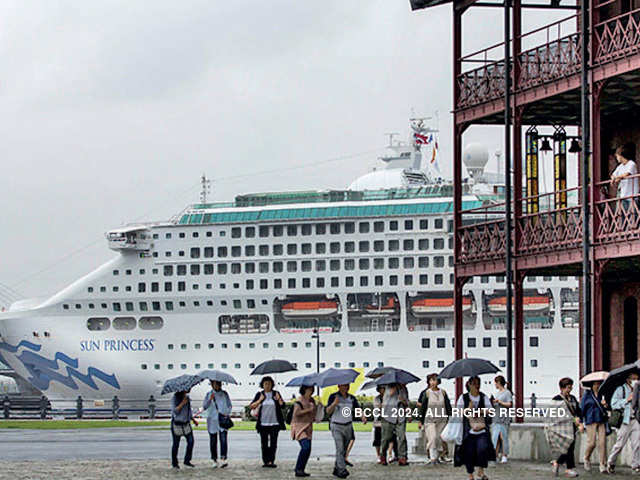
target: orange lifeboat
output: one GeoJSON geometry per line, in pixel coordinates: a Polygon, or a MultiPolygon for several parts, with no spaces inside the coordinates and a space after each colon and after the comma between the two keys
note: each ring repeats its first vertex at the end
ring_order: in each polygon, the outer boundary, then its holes
{"type": "Polygon", "coordinates": [[[290,317],[326,316],[331,315],[336,313],[338,309],[338,303],[335,301],[294,301],[283,304],[281,310],[284,315],[290,317]]]}
{"type": "Polygon", "coordinates": [[[397,301],[394,296],[390,296],[384,305],[369,305],[365,306],[365,311],[368,313],[372,313],[389,314],[394,313],[397,309],[397,301]]]}
{"type": "MultiPolygon", "coordinates": [[[[525,296],[523,300],[523,310],[527,312],[544,310],[550,308],[550,300],[548,296],[537,295],[535,296],[525,296]]],[[[502,296],[491,299],[488,303],[489,310],[496,313],[502,313],[506,311],[506,297],[502,296]]]]}
{"type": "MultiPolygon", "coordinates": [[[[416,316],[425,315],[432,313],[453,312],[453,306],[454,302],[452,297],[447,297],[443,298],[424,298],[415,300],[411,304],[411,310],[416,316]]],[[[463,311],[471,310],[472,300],[470,297],[463,297],[463,311]]]]}

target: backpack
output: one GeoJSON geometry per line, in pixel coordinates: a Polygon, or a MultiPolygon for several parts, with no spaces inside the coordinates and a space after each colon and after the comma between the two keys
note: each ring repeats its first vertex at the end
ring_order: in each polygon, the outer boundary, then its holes
{"type": "Polygon", "coordinates": [[[295,401],[291,406],[290,405],[286,413],[285,418],[285,422],[290,425],[292,421],[293,413],[296,404],[297,404],[301,407],[303,406],[302,405],[299,401],[295,401]]]}

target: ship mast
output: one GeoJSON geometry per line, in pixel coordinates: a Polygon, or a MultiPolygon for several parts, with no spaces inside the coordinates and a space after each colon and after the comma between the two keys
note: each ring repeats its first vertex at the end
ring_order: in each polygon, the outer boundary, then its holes
{"type": "Polygon", "coordinates": [[[207,197],[210,192],[211,194],[211,181],[207,178],[205,173],[203,173],[201,177],[201,182],[200,180],[201,185],[200,198],[200,203],[205,204],[207,203],[207,197]]]}

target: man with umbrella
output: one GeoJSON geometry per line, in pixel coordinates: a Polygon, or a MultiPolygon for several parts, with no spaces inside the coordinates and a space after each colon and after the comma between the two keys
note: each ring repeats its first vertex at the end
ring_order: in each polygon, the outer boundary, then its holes
{"type": "Polygon", "coordinates": [[[614,473],[616,460],[626,443],[630,440],[632,452],[632,468],[636,471],[640,471],[640,425],[636,419],[632,416],[631,406],[633,389],[638,380],[639,376],[637,371],[631,371],[627,376],[625,382],[616,388],[610,402],[612,411],[622,411],[622,420],[617,432],[616,442],[612,449],[607,462],[607,469],[609,473],[614,473]]]}
{"type": "MultiPolygon", "coordinates": [[[[331,394],[328,399],[326,411],[330,418],[330,430],[334,439],[336,448],[336,457],[333,475],[339,478],[346,478],[349,474],[346,468],[346,460],[347,448],[350,442],[355,439],[355,435],[353,427],[353,421],[355,417],[355,410],[361,408],[355,396],[349,393],[350,384],[339,384],[338,391],[331,394]]],[[[366,418],[363,414],[361,422],[366,423],[366,418]]]]}

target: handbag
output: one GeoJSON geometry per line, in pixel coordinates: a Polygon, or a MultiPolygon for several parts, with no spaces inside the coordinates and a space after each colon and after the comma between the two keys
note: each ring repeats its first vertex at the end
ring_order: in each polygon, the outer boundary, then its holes
{"type": "Polygon", "coordinates": [[[462,445],[463,435],[463,425],[461,420],[456,418],[449,421],[443,430],[441,434],[441,439],[447,443],[454,442],[458,445],[462,445]]]}
{"type": "Polygon", "coordinates": [[[234,422],[231,420],[230,416],[219,413],[218,415],[218,419],[219,425],[221,428],[226,430],[230,429],[234,426],[234,422]]]}
{"type": "Polygon", "coordinates": [[[257,419],[259,414],[260,408],[261,407],[257,407],[250,410],[250,416],[257,419]]]}
{"type": "Polygon", "coordinates": [[[619,429],[623,423],[624,411],[623,409],[613,409],[609,417],[609,425],[614,428],[619,429]]]}

